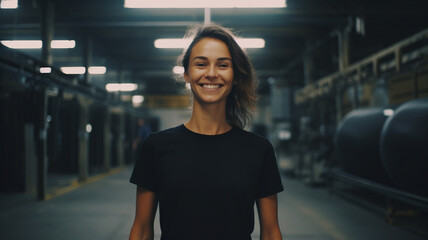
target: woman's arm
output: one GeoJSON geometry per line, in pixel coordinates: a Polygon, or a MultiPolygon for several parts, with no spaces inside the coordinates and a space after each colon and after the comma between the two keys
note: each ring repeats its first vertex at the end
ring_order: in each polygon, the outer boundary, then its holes
{"type": "Polygon", "coordinates": [[[278,222],[277,203],[277,196],[278,195],[274,194],[267,197],[261,198],[256,201],[259,216],[260,224],[260,232],[261,230],[260,240],[282,240],[282,237],[278,222]]]}
{"type": "Polygon", "coordinates": [[[154,236],[154,229],[153,231],[154,219],[156,214],[158,201],[155,193],[141,187],[137,187],[136,208],[136,212],[134,222],[130,233],[129,240],[153,240],[154,236]]]}

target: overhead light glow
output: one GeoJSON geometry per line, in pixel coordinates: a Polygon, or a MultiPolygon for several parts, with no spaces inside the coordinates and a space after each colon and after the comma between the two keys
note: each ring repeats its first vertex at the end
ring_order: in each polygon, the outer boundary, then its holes
{"type": "Polygon", "coordinates": [[[106,72],[106,67],[102,66],[92,66],[88,68],[88,73],[91,74],[105,74],[106,72]]]}
{"type": "MultiPolygon", "coordinates": [[[[192,40],[191,39],[175,38],[171,38],[167,39],[158,39],[154,41],[154,46],[157,48],[165,48],[170,49],[179,48],[177,49],[187,48],[190,44],[192,40]]],[[[236,41],[240,46],[242,48],[264,48],[265,46],[265,40],[261,38],[237,38],[236,41]]]]}
{"type": "Polygon", "coordinates": [[[184,0],[180,1],[172,0],[125,0],[124,5],[125,8],[282,8],[287,7],[286,0],[235,0],[232,1],[228,0],[218,0],[214,1],[210,0],[184,0]]]}
{"type": "Polygon", "coordinates": [[[51,73],[51,67],[40,67],[39,71],[41,72],[39,73],[45,73],[43,74],[51,73]]]}
{"type": "Polygon", "coordinates": [[[183,74],[184,72],[184,67],[180,66],[174,66],[173,69],[173,73],[176,74],[183,74]]]}
{"type": "Polygon", "coordinates": [[[60,68],[63,73],[68,74],[84,74],[86,72],[86,68],[84,67],[78,66],[76,67],[62,67],[60,68]]]}
{"type": "Polygon", "coordinates": [[[138,85],[133,83],[109,83],[107,84],[106,85],[106,90],[109,92],[116,92],[118,91],[127,92],[136,90],[138,87],[138,85]]]}
{"type": "Polygon", "coordinates": [[[16,49],[38,49],[42,48],[42,41],[40,40],[3,40],[1,41],[0,41],[3,45],[9,48],[16,49]]]}
{"type": "Polygon", "coordinates": [[[237,39],[236,40],[238,44],[239,44],[241,48],[264,48],[265,46],[265,40],[261,38],[239,38],[237,39]]]}
{"type": "Polygon", "coordinates": [[[70,49],[75,48],[76,43],[75,42],[74,40],[54,40],[52,41],[51,42],[51,48],[54,49],[70,49]]]}
{"type": "Polygon", "coordinates": [[[132,96],[132,103],[135,104],[140,104],[144,102],[144,96],[140,95],[136,95],[132,96]]]}
{"type": "Polygon", "coordinates": [[[18,8],[18,1],[16,0],[3,0],[1,1],[0,2],[1,2],[0,7],[2,9],[14,9],[18,8]]]}
{"type": "Polygon", "coordinates": [[[86,131],[87,133],[91,133],[92,131],[92,125],[90,124],[86,124],[86,131]]]}
{"type": "MultiPolygon", "coordinates": [[[[42,47],[42,41],[40,40],[3,40],[1,41],[0,41],[3,45],[9,48],[16,49],[41,49],[42,47]]],[[[75,41],[73,40],[54,40],[52,41],[51,42],[51,48],[54,49],[67,49],[74,48],[75,46],[75,41]]]]}
{"type": "Polygon", "coordinates": [[[394,114],[394,110],[392,109],[384,109],[383,112],[384,115],[387,116],[392,116],[394,114]]]}
{"type": "Polygon", "coordinates": [[[187,48],[190,44],[192,40],[190,39],[176,38],[173,38],[169,39],[159,39],[155,40],[154,44],[156,48],[168,48],[170,49],[175,48],[180,49],[187,48]]]}

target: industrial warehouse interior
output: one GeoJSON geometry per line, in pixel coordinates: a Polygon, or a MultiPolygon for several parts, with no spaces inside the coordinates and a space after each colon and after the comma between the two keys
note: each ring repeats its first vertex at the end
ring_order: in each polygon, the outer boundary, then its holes
{"type": "MultiPolygon", "coordinates": [[[[38,239],[73,239],[109,240],[128,239],[135,215],[136,186],[129,182],[134,165],[139,157],[135,146],[142,120],[152,133],[178,126],[188,121],[192,114],[193,91],[183,78],[184,70],[178,60],[190,43],[186,31],[196,25],[215,23],[230,29],[236,36],[236,41],[249,57],[256,73],[258,101],[251,123],[245,130],[267,139],[273,146],[284,190],[278,194],[278,218],[283,240],[411,240],[428,239],[428,152],[428,4],[422,0],[400,1],[302,0],[224,1],[74,0],[0,0],[0,226],[0,239],[11,240],[38,239]]],[[[154,239],[162,239],[158,213],[155,220],[154,239]]],[[[261,230],[256,220],[251,238],[261,240],[261,230]]]]}

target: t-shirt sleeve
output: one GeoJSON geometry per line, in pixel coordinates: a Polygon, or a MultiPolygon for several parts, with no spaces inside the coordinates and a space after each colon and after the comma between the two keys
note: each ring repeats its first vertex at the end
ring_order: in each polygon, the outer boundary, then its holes
{"type": "Polygon", "coordinates": [[[265,149],[264,159],[262,163],[259,183],[258,190],[256,194],[256,199],[261,198],[269,196],[275,194],[284,190],[282,183],[280,174],[278,168],[274,150],[271,143],[267,141],[267,145],[265,149]]]}
{"type": "Polygon", "coordinates": [[[130,182],[154,192],[158,191],[157,190],[155,174],[156,174],[155,163],[155,157],[152,140],[149,136],[143,143],[140,151],[136,161],[134,167],[130,180],[130,182]]]}

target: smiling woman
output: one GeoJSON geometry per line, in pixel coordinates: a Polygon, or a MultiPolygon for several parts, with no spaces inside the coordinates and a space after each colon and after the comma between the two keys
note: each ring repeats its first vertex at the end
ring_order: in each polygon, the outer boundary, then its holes
{"type": "Polygon", "coordinates": [[[130,240],[153,239],[153,221],[159,204],[162,240],[180,239],[193,240],[219,240],[250,240],[254,227],[254,205],[257,204],[260,222],[261,240],[282,240],[277,217],[277,193],[283,189],[272,145],[268,140],[244,130],[256,101],[254,71],[248,58],[236,42],[230,31],[218,25],[210,24],[190,30],[193,40],[180,59],[184,69],[183,77],[190,86],[194,96],[192,116],[189,121],[176,127],[153,134],[143,143],[141,153],[136,162],[130,181],[137,185],[137,203],[135,219],[130,235],[130,240]]]}
{"type": "MultiPolygon", "coordinates": [[[[235,40],[236,38],[231,31],[214,24],[196,27],[191,29],[186,33],[185,38],[191,38],[193,40],[187,49],[186,48],[182,55],[177,62],[184,67],[185,76],[189,74],[190,65],[193,61],[191,54],[196,55],[192,52],[199,51],[200,47],[195,49],[195,45],[202,45],[198,42],[205,38],[204,43],[208,42],[212,45],[218,44],[223,51],[227,51],[226,56],[218,56],[218,58],[226,57],[230,66],[228,66],[227,70],[233,69],[233,87],[228,95],[228,100],[226,103],[226,119],[231,124],[243,128],[249,123],[251,115],[250,114],[253,109],[254,111],[257,98],[256,92],[257,84],[253,67],[249,59],[237,42],[235,40]],[[208,39],[216,39],[213,41],[206,41],[208,39]],[[224,48],[225,45],[228,49],[224,48]]],[[[207,44],[203,44],[204,48],[207,44]]]]}
{"type": "Polygon", "coordinates": [[[197,105],[202,105],[223,102],[220,106],[226,106],[227,97],[231,91],[233,83],[233,75],[232,60],[227,45],[222,41],[212,38],[205,38],[194,45],[190,58],[190,66],[185,71],[184,76],[186,80],[190,85],[195,98],[194,107],[205,107],[197,105]]]}

